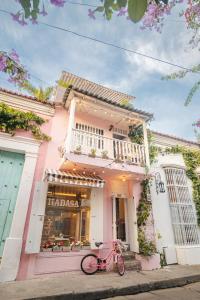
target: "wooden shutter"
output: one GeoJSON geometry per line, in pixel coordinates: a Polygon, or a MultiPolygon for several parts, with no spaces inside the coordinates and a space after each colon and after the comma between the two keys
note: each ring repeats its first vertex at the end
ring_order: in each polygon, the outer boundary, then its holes
{"type": "Polygon", "coordinates": [[[93,188],[91,194],[91,218],[90,231],[90,235],[91,249],[96,249],[95,242],[103,242],[103,189],[99,188],[93,188]]]}
{"type": "Polygon", "coordinates": [[[26,243],[25,252],[29,254],[34,253],[39,253],[40,251],[40,247],[42,234],[44,219],[45,214],[46,200],[48,184],[47,182],[39,181],[40,182],[36,182],[35,189],[33,197],[32,209],[31,213],[29,226],[27,239],[26,243]]]}

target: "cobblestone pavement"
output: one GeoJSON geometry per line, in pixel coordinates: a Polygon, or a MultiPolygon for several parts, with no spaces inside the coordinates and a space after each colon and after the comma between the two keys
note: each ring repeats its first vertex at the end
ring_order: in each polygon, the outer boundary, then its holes
{"type": "Polygon", "coordinates": [[[190,300],[200,300],[200,282],[192,284],[179,288],[174,288],[161,290],[138,294],[136,295],[126,296],[122,296],[110,298],[106,299],[108,300],[162,300],[190,300]]]}

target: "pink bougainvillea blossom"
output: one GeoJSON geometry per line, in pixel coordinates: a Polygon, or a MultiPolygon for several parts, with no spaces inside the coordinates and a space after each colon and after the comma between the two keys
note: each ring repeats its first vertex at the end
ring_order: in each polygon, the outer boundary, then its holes
{"type": "Polygon", "coordinates": [[[19,55],[17,53],[15,49],[12,49],[12,50],[9,55],[11,59],[13,59],[15,62],[20,63],[19,55]]]}
{"type": "Polygon", "coordinates": [[[29,76],[28,72],[25,70],[24,66],[21,65],[20,62],[19,56],[15,50],[14,49],[9,53],[5,53],[7,52],[0,51],[0,71],[5,73],[8,74],[8,81],[12,83],[16,84],[19,86],[23,86],[26,81],[28,80],[29,76]]]}
{"type": "Polygon", "coordinates": [[[66,2],[65,0],[50,0],[51,4],[52,4],[58,7],[63,7],[66,2]]]}
{"type": "Polygon", "coordinates": [[[4,56],[0,54],[0,71],[4,71],[4,70],[6,67],[6,60],[5,56],[4,56]]]}
{"type": "Polygon", "coordinates": [[[88,15],[91,19],[95,20],[96,19],[95,15],[95,11],[90,9],[88,9],[88,15]]]}
{"type": "Polygon", "coordinates": [[[196,122],[196,125],[199,129],[200,127],[200,119],[196,122]]]}
{"type": "Polygon", "coordinates": [[[122,7],[119,11],[118,10],[117,16],[125,16],[127,13],[127,8],[122,7]]]}

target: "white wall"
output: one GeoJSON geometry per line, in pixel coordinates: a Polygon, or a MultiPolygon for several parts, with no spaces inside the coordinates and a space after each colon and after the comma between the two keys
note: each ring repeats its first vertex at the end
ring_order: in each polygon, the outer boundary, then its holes
{"type": "Polygon", "coordinates": [[[165,174],[163,167],[167,165],[170,166],[184,166],[184,162],[181,154],[170,154],[166,155],[159,154],[156,161],[151,167],[151,173],[156,174],[154,173],[159,172],[161,176],[161,179],[164,183],[165,193],[161,193],[157,194],[156,189],[154,176],[153,178],[151,187],[152,207],[153,209],[154,223],[156,235],[156,242],[158,251],[161,253],[166,246],[165,250],[168,255],[168,263],[175,263],[177,262],[175,253],[175,249],[173,229],[171,221],[171,217],[169,203],[167,188],[165,174]]]}

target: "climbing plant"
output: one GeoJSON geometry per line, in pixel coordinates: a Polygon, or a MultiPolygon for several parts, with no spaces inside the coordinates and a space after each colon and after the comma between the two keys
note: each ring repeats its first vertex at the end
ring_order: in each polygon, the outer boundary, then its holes
{"type": "Polygon", "coordinates": [[[9,106],[4,103],[0,103],[0,131],[2,131],[14,135],[17,129],[22,129],[26,131],[30,131],[36,139],[45,141],[49,141],[50,137],[42,132],[40,128],[41,125],[45,123],[45,120],[32,112],[24,112],[17,109],[15,109],[9,106]]]}
{"type": "Polygon", "coordinates": [[[129,131],[128,135],[132,143],[136,143],[141,145],[142,144],[144,143],[143,129],[142,125],[136,126],[137,125],[132,125],[130,126],[129,127],[129,131]]]}
{"type": "Polygon", "coordinates": [[[184,156],[183,157],[186,167],[186,173],[187,177],[191,180],[193,188],[193,199],[196,207],[197,215],[198,225],[200,225],[200,179],[197,174],[196,170],[200,165],[200,150],[198,149],[192,149],[180,146],[173,146],[175,147],[168,148],[164,151],[167,153],[172,153],[177,154],[175,153],[180,153],[184,156]]]}
{"type": "Polygon", "coordinates": [[[148,197],[149,183],[149,179],[144,179],[141,184],[142,188],[141,196],[137,210],[137,217],[138,233],[139,253],[144,256],[150,256],[156,253],[156,247],[153,241],[149,240],[147,240],[145,233],[145,227],[151,211],[151,203],[147,201],[148,197]]]}

